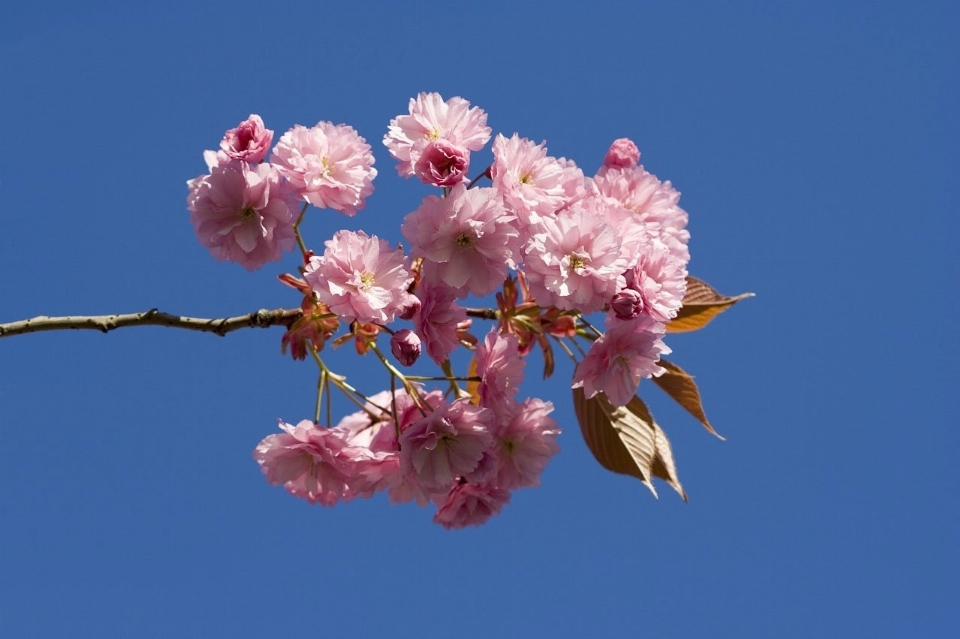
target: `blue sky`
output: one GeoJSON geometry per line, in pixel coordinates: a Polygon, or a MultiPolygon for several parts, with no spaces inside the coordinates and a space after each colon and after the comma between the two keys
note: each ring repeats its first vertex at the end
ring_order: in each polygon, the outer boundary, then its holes
{"type": "MultiPolygon", "coordinates": [[[[398,177],[380,140],[388,123],[420,90],[462,96],[486,110],[493,130],[535,138],[592,172],[615,137],[635,139],[648,169],[678,186],[691,221],[692,273],[727,293],[757,293],[698,333],[670,337],[673,359],[698,378],[708,415],[727,441],[720,442],[646,383],[640,390],[671,439],[688,505],[664,486],[657,501],[635,480],[606,473],[593,461],[577,429],[567,386],[569,362],[546,384],[529,373],[525,393],[554,400],[564,435],[539,489],[520,491],[501,515],[483,527],[450,533],[431,523],[431,512],[377,498],[321,510],[266,484],[250,451],[277,423],[310,416],[316,375],[309,365],[279,356],[280,329],[215,336],[157,328],[27,335],[0,340],[0,629],[4,637],[422,636],[427,637],[945,637],[959,626],[960,512],[956,495],[958,435],[957,237],[960,10],[948,3],[599,4],[589,13],[576,3],[439,5],[404,3],[389,11],[340,3],[71,6],[11,3],[0,8],[0,321],[50,315],[161,310],[210,318],[299,303],[275,276],[296,267],[294,257],[251,274],[235,264],[214,262],[193,236],[185,206],[186,180],[204,171],[201,153],[251,112],[277,131],[322,120],[350,123],[373,144],[380,175],[368,207],[353,219],[318,211],[305,230],[316,246],[340,228],[360,228],[399,241],[399,223],[427,191],[398,177]]],[[[368,369],[343,356],[342,369],[360,380],[368,369]]]]}

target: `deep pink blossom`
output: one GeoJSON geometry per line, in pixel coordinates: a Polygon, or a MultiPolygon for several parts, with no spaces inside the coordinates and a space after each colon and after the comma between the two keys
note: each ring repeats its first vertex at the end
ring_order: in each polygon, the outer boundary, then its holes
{"type": "Polygon", "coordinates": [[[335,125],[330,122],[321,121],[311,129],[298,124],[283,135],[273,151],[271,162],[277,166],[277,170],[288,180],[302,199],[320,208],[330,208],[351,216],[364,207],[366,198],[374,191],[373,180],[377,174],[370,145],[349,125],[335,125]]]}
{"type": "Polygon", "coordinates": [[[622,255],[620,239],[614,229],[603,221],[603,217],[587,206],[593,200],[587,200],[555,215],[542,218],[539,224],[540,231],[529,240],[525,249],[527,282],[531,292],[541,306],[555,306],[562,309],[575,309],[587,313],[599,310],[607,304],[623,283],[622,273],[629,266],[626,257],[622,255]]]}
{"type": "Polygon", "coordinates": [[[630,321],[610,320],[605,333],[592,344],[586,356],[576,367],[572,388],[582,387],[586,397],[591,398],[602,390],[614,406],[626,405],[635,394],[641,379],[662,374],[664,369],[657,364],[661,356],[671,352],[662,340],[665,330],[663,324],[654,322],[643,314],[630,321]]]}
{"type": "Polygon", "coordinates": [[[443,141],[469,151],[478,151],[488,142],[492,130],[486,125],[487,115],[480,107],[471,107],[468,101],[460,97],[453,97],[446,101],[437,93],[421,93],[415,98],[411,98],[409,105],[409,115],[402,115],[392,119],[383,141],[390,153],[398,162],[397,171],[400,176],[407,177],[414,175],[416,165],[432,141],[443,141]]]}
{"type": "Polygon", "coordinates": [[[499,487],[509,489],[538,486],[540,476],[549,461],[560,449],[555,440],[560,431],[556,423],[549,415],[554,409],[552,402],[545,402],[536,398],[528,398],[509,420],[494,429],[496,457],[498,463],[496,475],[491,481],[499,487]]]}
{"type": "Polygon", "coordinates": [[[501,285],[519,253],[519,233],[513,224],[514,216],[506,214],[500,201],[491,188],[467,189],[462,184],[453,189],[447,197],[427,196],[417,210],[407,215],[401,228],[404,237],[411,242],[412,256],[425,258],[423,270],[424,277],[434,283],[442,283],[456,291],[461,298],[469,294],[481,296],[492,292],[501,285]]]}
{"type": "Polygon", "coordinates": [[[448,487],[455,478],[464,476],[477,468],[486,448],[493,442],[489,428],[492,415],[488,410],[473,405],[466,399],[461,399],[439,405],[432,411],[409,426],[400,436],[401,467],[405,475],[414,475],[422,486],[433,489],[448,487]]]}
{"type": "Polygon", "coordinates": [[[269,151],[273,136],[273,131],[265,128],[263,121],[259,115],[251,114],[248,119],[242,122],[235,128],[227,131],[220,144],[220,148],[229,158],[250,163],[256,163],[262,161],[269,151]]]}
{"type": "Polygon", "coordinates": [[[614,141],[607,152],[602,165],[609,167],[632,167],[638,164],[640,156],[640,151],[634,142],[627,138],[621,138],[614,141]]]}
{"type": "Polygon", "coordinates": [[[501,488],[489,485],[480,485],[469,483],[463,483],[455,486],[450,490],[445,500],[434,517],[434,521],[447,529],[455,529],[470,526],[479,526],[501,511],[502,507],[510,501],[510,492],[501,488]]]}
{"type": "Polygon", "coordinates": [[[407,268],[407,260],[400,248],[392,249],[385,240],[368,236],[362,231],[356,232],[341,230],[325,243],[326,248],[322,256],[313,256],[306,267],[304,277],[311,285],[321,301],[346,322],[357,320],[362,324],[371,322],[388,323],[409,303],[407,289],[413,279],[407,268]]]}
{"type": "Polygon", "coordinates": [[[525,360],[520,356],[517,336],[510,334],[500,334],[495,326],[476,348],[476,373],[480,380],[478,391],[481,405],[492,410],[498,420],[508,419],[510,412],[514,405],[514,398],[524,377],[525,360]]]}
{"type": "Polygon", "coordinates": [[[415,165],[414,172],[422,182],[434,186],[447,188],[456,186],[465,180],[469,171],[470,159],[470,152],[465,148],[451,143],[445,140],[434,140],[424,147],[415,165]]]}
{"type": "Polygon", "coordinates": [[[254,455],[269,483],[276,485],[284,485],[288,491],[311,502],[329,506],[336,504],[339,500],[349,498],[348,482],[354,474],[354,453],[337,431],[319,428],[311,421],[304,420],[295,426],[281,422],[279,427],[285,432],[268,436],[255,448],[254,455]]]}
{"type": "Polygon", "coordinates": [[[217,259],[238,262],[249,270],[255,270],[268,262],[280,260],[282,252],[292,250],[295,246],[293,226],[295,210],[291,194],[281,182],[278,173],[267,163],[253,167],[241,162],[233,162],[213,167],[210,174],[188,181],[189,194],[187,200],[191,221],[199,240],[217,259]]]}
{"type": "Polygon", "coordinates": [[[421,353],[421,339],[415,332],[409,329],[401,329],[392,336],[390,341],[391,351],[400,363],[405,366],[411,366],[419,357],[421,353]]]}
{"type": "Polygon", "coordinates": [[[426,346],[427,354],[438,364],[442,364],[459,344],[457,330],[459,323],[466,319],[466,311],[456,303],[456,292],[443,284],[433,284],[422,280],[416,294],[422,304],[413,319],[415,330],[426,346]]]}

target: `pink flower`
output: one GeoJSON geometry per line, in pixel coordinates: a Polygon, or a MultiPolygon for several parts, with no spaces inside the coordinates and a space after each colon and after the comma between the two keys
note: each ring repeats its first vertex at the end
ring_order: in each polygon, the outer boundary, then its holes
{"type": "Polygon", "coordinates": [[[493,483],[499,487],[509,489],[538,486],[540,475],[553,455],[560,451],[555,438],[560,432],[555,421],[547,416],[555,409],[552,403],[529,397],[508,422],[494,430],[498,467],[493,483]]]}
{"type": "Polygon", "coordinates": [[[422,281],[417,291],[417,296],[422,303],[414,318],[414,329],[426,345],[427,354],[438,364],[442,364],[459,344],[457,330],[458,324],[466,319],[466,311],[456,303],[455,291],[442,284],[434,285],[427,281],[422,281]]]}
{"type": "Polygon", "coordinates": [[[488,426],[492,415],[485,409],[473,405],[466,399],[460,399],[450,403],[443,403],[404,430],[399,438],[400,447],[401,467],[405,475],[414,475],[422,486],[432,489],[445,488],[455,479],[468,474],[478,466],[486,448],[493,442],[488,426]]]}
{"type": "Polygon", "coordinates": [[[319,208],[332,208],[351,217],[365,205],[365,199],[374,191],[373,180],[377,174],[370,145],[349,125],[335,125],[330,122],[322,121],[310,129],[297,125],[283,135],[273,151],[271,162],[277,166],[277,170],[292,184],[301,198],[319,208]]]}
{"type": "Polygon", "coordinates": [[[489,485],[479,485],[468,483],[462,483],[452,488],[434,518],[434,522],[440,524],[447,529],[462,528],[468,526],[479,526],[501,511],[502,507],[508,503],[510,499],[509,491],[489,485]]]}
{"type": "Polygon", "coordinates": [[[221,149],[229,158],[252,163],[260,162],[266,157],[273,139],[273,131],[266,129],[260,115],[251,114],[248,119],[240,123],[238,127],[227,131],[220,144],[221,149]]]}
{"type": "Polygon", "coordinates": [[[401,329],[392,336],[390,341],[391,351],[400,363],[405,366],[411,366],[419,357],[421,353],[421,339],[412,331],[408,329],[401,329]]]}
{"type": "MultiPolygon", "coordinates": [[[[491,136],[491,129],[486,126],[487,114],[478,107],[470,108],[470,102],[460,97],[454,97],[445,102],[438,93],[420,93],[416,99],[411,98],[409,105],[409,115],[402,115],[392,119],[383,141],[390,153],[398,162],[397,171],[400,176],[407,177],[414,175],[414,168],[431,142],[442,141],[461,148],[468,152],[481,150],[491,136]]],[[[422,180],[424,175],[418,173],[422,180]]]]}
{"type": "Polygon", "coordinates": [[[313,503],[332,506],[342,499],[349,497],[347,484],[353,474],[354,457],[339,433],[328,429],[317,428],[313,422],[304,419],[296,426],[280,422],[280,428],[285,432],[268,436],[255,448],[254,455],[269,483],[276,485],[284,484],[288,491],[313,503]]]}
{"type": "Polygon", "coordinates": [[[637,146],[629,138],[621,138],[614,141],[611,145],[603,161],[603,165],[607,167],[632,167],[638,164],[640,156],[640,152],[637,146]]]}
{"type": "Polygon", "coordinates": [[[216,259],[238,262],[251,272],[268,262],[280,260],[283,251],[291,251],[295,246],[293,226],[295,212],[290,193],[282,185],[278,174],[268,163],[252,167],[240,161],[212,167],[211,173],[187,182],[190,191],[187,199],[190,217],[199,240],[216,259]]]}
{"type": "MultiPolygon", "coordinates": [[[[669,251],[668,247],[658,240],[654,239],[644,246],[638,256],[635,266],[625,271],[625,287],[620,293],[635,292],[639,299],[638,312],[642,312],[656,322],[667,322],[676,316],[685,294],[687,270],[683,261],[669,251]]],[[[617,313],[618,319],[631,319],[636,315],[628,316],[617,313]]],[[[615,313],[617,297],[615,295],[613,306],[615,313]]]]}
{"type": "Polygon", "coordinates": [[[495,326],[487,335],[483,342],[477,345],[476,358],[477,376],[481,379],[478,390],[481,405],[492,410],[498,421],[507,419],[515,404],[514,398],[523,380],[525,362],[520,356],[517,336],[510,334],[500,334],[495,326]]]}
{"type": "Polygon", "coordinates": [[[663,324],[654,322],[642,315],[629,322],[614,320],[608,321],[608,330],[592,344],[586,356],[576,367],[572,388],[583,387],[586,398],[590,398],[603,391],[614,406],[622,406],[629,402],[636,393],[641,378],[662,374],[664,369],[657,365],[661,355],[670,354],[670,349],[661,341],[665,331],[663,324]]]}
{"type": "Polygon", "coordinates": [[[393,321],[395,315],[409,303],[407,289],[413,279],[406,267],[408,262],[401,249],[391,249],[387,242],[376,237],[369,237],[362,231],[356,232],[341,230],[325,243],[326,248],[322,256],[313,256],[306,267],[304,275],[322,302],[348,323],[356,320],[363,324],[373,322],[384,324],[393,321]]]}
{"type": "Polygon", "coordinates": [[[454,188],[446,198],[427,196],[417,210],[407,215],[401,229],[404,236],[412,245],[412,256],[425,258],[424,277],[434,283],[442,283],[456,290],[461,298],[471,293],[480,296],[491,293],[502,283],[519,252],[518,231],[512,224],[514,217],[506,214],[492,188],[468,189],[461,185],[454,188]]]}
{"type": "Polygon", "coordinates": [[[469,170],[470,154],[468,150],[444,140],[435,140],[426,145],[423,149],[415,165],[415,173],[423,183],[439,187],[453,187],[464,181],[469,170]]]}
{"type": "Polygon", "coordinates": [[[530,290],[540,305],[589,313],[602,309],[611,299],[623,282],[622,274],[629,264],[622,254],[620,239],[614,229],[603,221],[603,217],[589,207],[593,200],[585,200],[572,208],[540,220],[540,232],[535,234],[526,246],[526,274],[530,290]]]}

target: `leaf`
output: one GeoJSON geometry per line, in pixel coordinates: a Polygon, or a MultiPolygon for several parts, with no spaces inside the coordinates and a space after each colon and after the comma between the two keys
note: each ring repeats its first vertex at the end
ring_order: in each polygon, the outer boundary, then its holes
{"type": "Polygon", "coordinates": [[[658,363],[666,369],[665,373],[652,379],[658,386],[692,415],[712,434],[722,440],[726,439],[718,434],[709,422],[703,408],[698,388],[692,376],[675,364],[661,358],[658,363]]]}
{"type": "Polygon", "coordinates": [[[687,276],[687,288],[681,306],[676,317],[666,325],[666,332],[675,333],[694,331],[704,327],[716,316],[741,300],[754,296],[754,293],[745,293],[735,296],[724,296],[704,282],[691,276],[687,276]]]}
{"type": "Polygon", "coordinates": [[[582,388],[574,388],[573,393],[575,411],[585,440],[593,455],[602,466],[613,472],[636,477],[658,497],[652,482],[653,477],[664,479],[687,502],[687,496],[678,479],[669,441],[644,404],[638,397],[634,397],[625,407],[614,407],[602,392],[589,399],[585,398],[582,388]]]}
{"type": "MultiPolygon", "coordinates": [[[[480,404],[479,388],[480,382],[478,381],[468,381],[466,385],[466,389],[470,396],[470,400],[472,404],[476,405],[480,404]]],[[[467,376],[473,378],[478,376],[476,356],[473,356],[470,361],[467,376]]]]}

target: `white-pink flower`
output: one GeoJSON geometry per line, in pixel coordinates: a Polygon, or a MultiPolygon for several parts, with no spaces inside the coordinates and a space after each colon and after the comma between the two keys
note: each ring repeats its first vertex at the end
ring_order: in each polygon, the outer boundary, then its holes
{"type": "Polygon", "coordinates": [[[568,209],[551,216],[543,217],[539,223],[540,230],[529,240],[525,249],[525,259],[527,280],[530,290],[539,304],[588,313],[603,309],[623,283],[622,274],[629,264],[621,249],[620,237],[590,205],[595,200],[587,199],[568,209]]]}
{"type": "Polygon", "coordinates": [[[401,467],[405,475],[414,475],[422,486],[432,489],[446,488],[457,478],[467,475],[476,469],[492,439],[489,429],[492,415],[488,410],[472,405],[468,399],[460,399],[450,403],[445,402],[426,415],[409,426],[400,436],[401,467]]]}
{"type": "Polygon", "coordinates": [[[338,431],[318,428],[312,421],[304,420],[295,426],[281,422],[279,427],[285,432],[268,436],[255,448],[254,455],[269,483],[273,485],[284,485],[289,492],[310,502],[330,506],[350,497],[348,483],[354,473],[354,451],[350,449],[338,431]]]}
{"type": "Polygon", "coordinates": [[[431,359],[438,364],[442,364],[459,344],[457,333],[457,325],[466,319],[466,310],[456,303],[456,292],[444,284],[432,284],[428,281],[421,281],[416,294],[421,303],[413,318],[415,331],[421,338],[431,359]]]}
{"type": "Polygon", "coordinates": [[[484,484],[461,483],[452,488],[434,518],[434,522],[439,524],[448,529],[462,528],[468,526],[479,526],[501,511],[502,507],[510,501],[510,491],[495,486],[484,484]]]}
{"type": "Polygon", "coordinates": [[[413,176],[421,155],[431,142],[441,140],[464,149],[468,152],[481,150],[490,138],[491,130],[486,124],[487,114],[478,107],[471,107],[468,101],[460,97],[453,97],[446,101],[437,93],[421,93],[415,98],[411,98],[409,105],[409,115],[402,115],[392,119],[383,141],[390,153],[398,162],[397,171],[401,177],[413,176]]]}
{"type": "Polygon", "coordinates": [[[366,198],[374,191],[373,180],[377,174],[370,146],[352,127],[343,124],[335,125],[330,122],[322,121],[312,128],[296,125],[283,135],[273,151],[271,161],[294,188],[302,199],[320,208],[331,208],[352,217],[364,207],[366,198]]]}
{"type": "Polygon", "coordinates": [[[242,162],[234,161],[211,168],[210,174],[188,181],[189,194],[187,200],[191,221],[199,240],[217,259],[238,262],[249,270],[254,270],[269,262],[279,260],[284,252],[296,247],[293,227],[295,211],[291,194],[281,182],[278,174],[270,164],[262,164],[252,167],[242,162]]]}
{"type": "Polygon", "coordinates": [[[480,380],[478,391],[481,405],[492,410],[498,421],[507,420],[515,405],[514,398],[524,377],[525,360],[520,356],[517,336],[510,334],[501,334],[495,326],[476,347],[476,373],[480,380]]]}
{"type": "Polygon", "coordinates": [[[606,332],[592,344],[586,356],[576,367],[572,388],[582,387],[587,398],[591,398],[599,392],[603,391],[614,406],[623,406],[635,395],[641,378],[663,374],[664,369],[657,364],[661,356],[672,352],[662,341],[665,330],[664,325],[653,321],[642,314],[632,321],[609,320],[606,332]]]}
{"type": "Polygon", "coordinates": [[[434,140],[424,147],[415,165],[414,171],[421,181],[429,185],[446,188],[453,187],[461,183],[466,179],[470,163],[470,152],[465,148],[451,143],[445,140],[434,140]]]}
{"type": "Polygon", "coordinates": [[[442,283],[457,291],[459,298],[472,293],[479,296],[489,294],[501,285],[519,253],[519,233],[513,224],[514,216],[507,214],[492,188],[467,189],[459,184],[444,198],[428,195],[417,210],[407,215],[401,228],[404,237],[412,243],[411,252],[414,257],[423,257],[425,261],[423,270],[424,278],[434,283],[442,283]]]}
{"type": "Polygon", "coordinates": [[[248,119],[240,123],[237,127],[226,132],[220,144],[221,149],[229,158],[250,163],[256,163],[262,161],[269,151],[273,136],[273,131],[265,128],[263,121],[259,115],[251,114],[248,119]]]}
{"type": "Polygon", "coordinates": [[[413,279],[407,268],[407,260],[401,249],[392,249],[385,240],[368,236],[362,231],[356,232],[341,230],[325,243],[326,248],[322,256],[313,256],[306,267],[304,276],[322,302],[345,321],[388,323],[409,303],[407,288],[413,279]]]}
{"type": "Polygon", "coordinates": [[[555,421],[548,416],[554,409],[552,402],[545,402],[536,398],[528,398],[509,420],[494,429],[496,457],[498,463],[497,471],[492,483],[502,488],[512,489],[538,486],[540,476],[549,461],[559,450],[556,438],[560,431],[555,421]]]}
{"type": "MultiPolygon", "coordinates": [[[[681,305],[686,289],[687,270],[684,262],[672,253],[666,245],[657,239],[651,239],[640,251],[636,264],[625,272],[625,287],[622,291],[635,291],[639,297],[638,312],[644,313],[656,322],[667,322],[675,317],[681,305]]],[[[618,313],[618,319],[630,319],[634,316],[626,317],[618,313]]]]}

